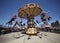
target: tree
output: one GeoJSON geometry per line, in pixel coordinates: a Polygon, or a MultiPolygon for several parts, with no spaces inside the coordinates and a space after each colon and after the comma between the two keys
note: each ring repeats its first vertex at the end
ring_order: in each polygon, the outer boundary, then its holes
{"type": "Polygon", "coordinates": [[[55,22],[52,22],[51,25],[53,27],[55,27],[55,22]]]}
{"type": "Polygon", "coordinates": [[[59,27],[59,21],[57,19],[56,21],[51,23],[51,26],[55,27],[59,27]]]}
{"type": "Polygon", "coordinates": [[[59,22],[60,21],[56,20],[55,25],[57,27],[59,27],[59,22]]]}

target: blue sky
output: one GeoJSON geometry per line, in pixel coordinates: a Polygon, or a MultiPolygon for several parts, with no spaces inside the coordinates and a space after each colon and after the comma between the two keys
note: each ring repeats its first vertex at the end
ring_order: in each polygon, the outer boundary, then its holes
{"type": "MultiPolygon", "coordinates": [[[[44,13],[45,12],[50,12],[48,13],[47,14],[47,15],[52,17],[52,20],[51,18],[50,23],[56,20],[60,20],[60,0],[0,0],[0,24],[1,24],[5,23],[4,24],[8,21],[9,21],[13,15],[17,15],[18,17],[18,9],[24,5],[30,3],[36,3],[40,5],[44,13]]],[[[41,16],[39,16],[35,17],[41,21],[39,17],[41,16]]]]}

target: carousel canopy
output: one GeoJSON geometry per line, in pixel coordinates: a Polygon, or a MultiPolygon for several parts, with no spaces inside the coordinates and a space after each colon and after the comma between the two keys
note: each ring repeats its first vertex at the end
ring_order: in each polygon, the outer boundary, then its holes
{"type": "Polygon", "coordinates": [[[19,8],[18,12],[18,16],[22,18],[26,18],[28,13],[30,16],[31,17],[32,17],[36,16],[42,12],[42,10],[38,4],[31,3],[33,4],[27,4],[24,6],[20,8],[19,8]]]}

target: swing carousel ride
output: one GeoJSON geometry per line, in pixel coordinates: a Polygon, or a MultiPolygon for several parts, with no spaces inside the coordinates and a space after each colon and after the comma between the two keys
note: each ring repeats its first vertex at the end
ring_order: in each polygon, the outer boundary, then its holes
{"type": "Polygon", "coordinates": [[[38,14],[42,12],[42,11],[39,5],[35,4],[28,4],[19,9],[18,14],[19,17],[23,18],[27,18],[28,20],[27,24],[28,24],[26,32],[26,34],[37,34],[37,29],[35,27],[34,17],[38,15],[38,14]]]}

